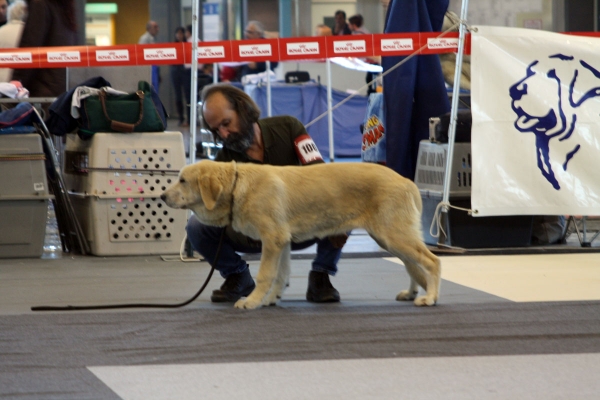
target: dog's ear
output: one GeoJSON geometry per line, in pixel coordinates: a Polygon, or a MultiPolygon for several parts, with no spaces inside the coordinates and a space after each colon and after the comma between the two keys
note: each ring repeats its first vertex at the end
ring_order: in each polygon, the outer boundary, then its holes
{"type": "Polygon", "coordinates": [[[204,175],[200,177],[198,182],[201,196],[206,208],[209,210],[215,209],[214,208],[223,191],[223,186],[215,176],[208,175],[204,175]]]}

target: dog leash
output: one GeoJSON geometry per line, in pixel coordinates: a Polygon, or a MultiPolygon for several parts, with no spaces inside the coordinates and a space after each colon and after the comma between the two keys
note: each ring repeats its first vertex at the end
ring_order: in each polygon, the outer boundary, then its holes
{"type": "MultiPolygon", "coordinates": [[[[204,283],[195,295],[183,302],[174,304],[146,303],[117,304],[109,305],[71,306],[73,305],[63,306],[37,306],[31,307],[31,311],[76,311],[91,310],[114,309],[137,308],[180,308],[185,306],[197,299],[207,286],[215,270],[214,265],[217,265],[220,254],[226,233],[226,229],[223,229],[216,252],[215,258],[211,266],[211,269],[204,283]]],[[[232,185],[232,199],[230,208],[229,219],[231,224],[233,220],[233,206],[234,204],[233,193],[236,187],[238,175],[237,165],[234,161],[234,177],[232,185]]]]}
{"type": "Polygon", "coordinates": [[[109,305],[71,306],[73,305],[63,306],[37,306],[31,307],[31,311],[74,311],[91,310],[114,309],[137,308],[180,308],[185,306],[197,299],[207,286],[215,270],[214,265],[217,265],[221,250],[225,235],[225,229],[223,229],[219,242],[213,264],[211,265],[211,269],[204,283],[198,291],[190,299],[180,303],[172,304],[148,303],[117,304],[109,305]]]}

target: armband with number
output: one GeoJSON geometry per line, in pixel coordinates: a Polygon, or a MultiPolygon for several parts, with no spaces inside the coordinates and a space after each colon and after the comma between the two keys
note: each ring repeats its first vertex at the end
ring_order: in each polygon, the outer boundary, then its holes
{"type": "Polygon", "coordinates": [[[316,161],[324,161],[317,147],[312,138],[309,135],[305,134],[298,137],[294,140],[295,149],[299,159],[302,165],[306,165],[312,163],[316,161]]]}

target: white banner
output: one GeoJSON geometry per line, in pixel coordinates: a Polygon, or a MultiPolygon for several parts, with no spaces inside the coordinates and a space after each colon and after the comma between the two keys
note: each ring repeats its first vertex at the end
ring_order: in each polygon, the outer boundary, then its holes
{"type": "Polygon", "coordinates": [[[600,39],[524,29],[492,27],[478,27],[472,35],[472,150],[472,207],[478,216],[501,215],[600,215],[600,39]]]}

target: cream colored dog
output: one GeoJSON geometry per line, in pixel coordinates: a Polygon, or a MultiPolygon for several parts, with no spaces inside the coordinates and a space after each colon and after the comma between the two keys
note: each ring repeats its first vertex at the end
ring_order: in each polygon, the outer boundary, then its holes
{"type": "Polygon", "coordinates": [[[416,305],[434,305],[438,298],[441,269],[440,260],[426,248],[422,240],[421,217],[422,202],[416,185],[387,167],[365,163],[319,164],[307,166],[275,166],[246,163],[202,161],[181,169],[178,181],[160,196],[172,208],[190,208],[203,224],[222,227],[232,224],[233,229],[253,239],[262,241],[262,252],[256,287],[250,295],[237,301],[234,307],[252,309],[275,303],[281,297],[290,273],[290,243],[331,236],[360,228],[365,229],[379,245],[402,260],[411,278],[410,287],[397,295],[396,300],[413,300],[416,305]],[[417,297],[419,285],[426,290],[426,295],[417,297]]]}

